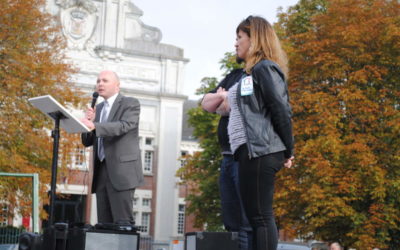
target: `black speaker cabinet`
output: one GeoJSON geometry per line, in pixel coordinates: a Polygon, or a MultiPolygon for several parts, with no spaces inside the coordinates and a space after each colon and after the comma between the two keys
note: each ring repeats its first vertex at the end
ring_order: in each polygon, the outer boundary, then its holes
{"type": "Polygon", "coordinates": [[[68,237],[68,224],[64,223],[56,223],[53,225],[48,227],[43,230],[43,250],[66,250],[66,248],[68,237]]]}
{"type": "Polygon", "coordinates": [[[185,234],[185,250],[239,250],[238,233],[234,232],[191,232],[185,234]]]}
{"type": "Polygon", "coordinates": [[[138,233],[126,231],[102,230],[97,229],[91,230],[86,231],[85,237],[84,250],[139,250],[139,243],[140,237],[138,233]]]}
{"type": "Polygon", "coordinates": [[[68,233],[67,250],[85,250],[85,242],[86,232],[91,229],[88,227],[74,227],[69,229],[68,233]]]}

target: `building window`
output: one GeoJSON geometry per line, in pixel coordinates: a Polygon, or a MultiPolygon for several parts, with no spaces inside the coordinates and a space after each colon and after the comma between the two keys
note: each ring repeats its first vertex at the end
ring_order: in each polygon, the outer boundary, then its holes
{"type": "Polygon", "coordinates": [[[140,228],[141,230],[140,231],[146,234],[150,233],[149,232],[150,226],[150,213],[142,213],[141,228],[140,228]]]}
{"type": "Polygon", "coordinates": [[[143,163],[143,172],[151,175],[153,166],[154,150],[154,138],[150,137],[140,137],[140,148],[141,156],[143,163]]]}
{"type": "Polygon", "coordinates": [[[183,235],[184,233],[185,216],[185,205],[181,204],[179,204],[178,213],[177,231],[177,233],[183,235]]]}
{"type": "Polygon", "coordinates": [[[152,172],[153,156],[153,152],[151,151],[145,151],[144,162],[144,171],[147,172],[152,172]]]}
{"type": "Polygon", "coordinates": [[[181,167],[183,167],[186,163],[186,158],[188,154],[188,152],[186,151],[181,151],[181,160],[180,158],[181,163],[181,167]]]}
{"type": "Polygon", "coordinates": [[[148,145],[153,145],[153,139],[151,138],[146,138],[145,140],[145,144],[148,145]]]}
{"type": "Polygon", "coordinates": [[[133,202],[133,206],[137,206],[137,204],[138,198],[134,198],[133,202]]]}
{"type": "Polygon", "coordinates": [[[4,226],[8,224],[8,206],[5,204],[0,204],[1,209],[0,214],[0,226],[4,226]]]}
{"type": "Polygon", "coordinates": [[[84,163],[85,159],[85,149],[83,147],[79,146],[77,146],[75,150],[75,166],[82,166],[85,162],[84,163]]]}
{"type": "Polygon", "coordinates": [[[138,213],[137,212],[133,212],[133,218],[136,224],[137,218],[138,213]]]}
{"type": "Polygon", "coordinates": [[[143,198],[142,202],[142,206],[145,207],[150,207],[151,205],[151,199],[149,199],[143,198]]]}

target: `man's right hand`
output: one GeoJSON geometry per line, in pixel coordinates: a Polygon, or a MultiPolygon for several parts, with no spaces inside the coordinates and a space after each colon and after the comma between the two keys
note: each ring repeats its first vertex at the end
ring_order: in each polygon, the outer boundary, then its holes
{"type": "Polygon", "coordinates": [[[93,108],[89,107],[86,111],[85,116],[86,119],[93,122],[95,118],[95,108],[93,108]]]}

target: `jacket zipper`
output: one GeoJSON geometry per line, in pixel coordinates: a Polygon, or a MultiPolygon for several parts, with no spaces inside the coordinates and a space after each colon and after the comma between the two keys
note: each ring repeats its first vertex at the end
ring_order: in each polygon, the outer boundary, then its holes
{"type": "MultiPolygon", "coordinates": [[[[237,102],[240,114],[241,114],[243,127],[245,131],[247,139],[246,142],[246,144],[248,148],[248,155],[250,161],[253,154],[251,146],[249,142],[248,130],[247,129],[245,125],[245,118],[243,114],[243,111],[241,105],[241,85],[243,78],[242,78],[239,83],[238,87],[237,96],[237,102]]],[[[253,88],[253,95],[254,93],[254,86],[253,88]]],[[[248,76],[247,73],[246,76],[248,76]]]]}

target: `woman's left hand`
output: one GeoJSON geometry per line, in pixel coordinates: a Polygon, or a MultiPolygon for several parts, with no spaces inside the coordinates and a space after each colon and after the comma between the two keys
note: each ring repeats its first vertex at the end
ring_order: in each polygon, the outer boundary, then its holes
{"type": "Polygon", "coordinates": [[[290,157],[290,158],[285,160],[284,163],[284,167],[288,168],[292,168],[291,167],[293,163],[292,161],[294,160],[294,156],[290,157]]]}

